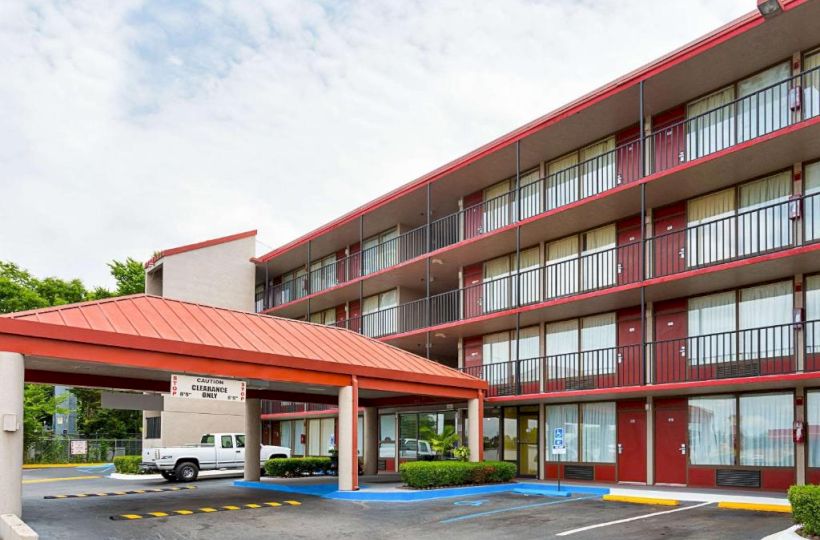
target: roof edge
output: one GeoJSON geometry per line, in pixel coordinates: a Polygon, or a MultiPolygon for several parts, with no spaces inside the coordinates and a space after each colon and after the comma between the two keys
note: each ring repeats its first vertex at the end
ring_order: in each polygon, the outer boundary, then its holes
{"type": "Polygon", "coordinates": [[[199,242],[162,250],[154,254],[149,260],[144,263],[144,267],[147,269],[151,267],[164,257],[205,248],[249,237],[256,236],[257,230],[255,229],[226,236],[211,239],[199,242]]]}

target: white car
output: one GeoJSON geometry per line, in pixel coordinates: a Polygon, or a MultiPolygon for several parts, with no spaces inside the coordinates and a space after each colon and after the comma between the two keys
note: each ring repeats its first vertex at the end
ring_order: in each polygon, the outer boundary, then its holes
{"type": "MultiPolygon", "coordinates": [[[[200,470],[244,469],[245,447],[245,435],[240,433],[216,433],[203,435],[199,444],[179,447],[144,449],[140,469],[146,472],[159,472],[166,480],[188,482],[196,480],[200,470]]],[[[291,449],[279,446],[262,445],[260,451],[260,470],[269,458],[287,458],[291,456],[291,449]]]]}
{"type": "MultiPolygon", "coordinates": [[[[420,459],[418,460],[432,459],[436,456],[436,452],[432,450],[429,442],[425,440],[411,439],[401,439],[400,444],[400,452],[399,457],[402,459],[420,459]]],[[[395,442],[380,442],[379,455],[380,459],[388,459],[395,458],[395,442]]]]}

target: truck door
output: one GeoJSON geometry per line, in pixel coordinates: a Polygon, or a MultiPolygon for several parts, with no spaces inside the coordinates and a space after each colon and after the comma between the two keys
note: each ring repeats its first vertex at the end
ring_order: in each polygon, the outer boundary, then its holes
{"type": "Polygon", "coordinates": [[[218,447],[216,449],[217,468],[233,467],[236,466],[238,452],[241,452],[234,447],[233,436],[231,435],[221,435],[218,447]]]}

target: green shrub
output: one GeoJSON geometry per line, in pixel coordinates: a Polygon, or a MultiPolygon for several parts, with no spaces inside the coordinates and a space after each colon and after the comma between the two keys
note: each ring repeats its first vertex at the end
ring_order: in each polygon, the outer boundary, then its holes
{"type": "Polygon", "coordinates": [[[422,462],[418,461],[405,463],[400,466],[401,479],[407,486],[415,488],[422,488],[506,482],[510,481],[515,477],[516,469],[515,464],[495,461],[475,462],[443,461],[433,462],[422,462]]]}
{"type": "Polygon", "coordinates": [[[308,475],[313,475],[319,473],[327,473],[331,467],[331,457],[298,457],[296,458],[274,458],[267,460],[264,466],[267,475],[275,477],[298,477],[308,475]]]}
{"type": "Polygon", "coordinates": [[[792,512],[795,522],[802,525],[805,533],[812,535],[820,535],[820,485],[807,485],[803,486],[792,486],[788,492],[788,498],[792,508],[792,512]]]}
{"type": "Polygon", "coordinates": [[[138,456],[117,456],[112,459],[117,473],[126,474],[140,474],[140,464],[142,460],[142,456],[136,455],[138,456]]]}

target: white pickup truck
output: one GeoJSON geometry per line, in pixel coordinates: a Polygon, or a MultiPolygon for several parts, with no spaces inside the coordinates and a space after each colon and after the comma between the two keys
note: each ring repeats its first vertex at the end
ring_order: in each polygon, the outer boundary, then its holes
{"type": "MultiPolygon", "coordinates": [[[[216,433],[203,435],[199,444],[177,447],[144,449],[140,469],[145,472],[159,472],[166,480],[188,482],[196,480],[200,470],[244,469],[245,447],[245,435],[238,433],[216,433]]],[[[291,456],[291,450],[285,447],[262,445],[260,451],[260,469],[269,458],[286,458],[291,456]]]]}

